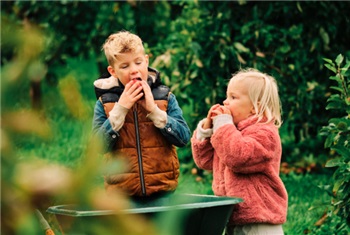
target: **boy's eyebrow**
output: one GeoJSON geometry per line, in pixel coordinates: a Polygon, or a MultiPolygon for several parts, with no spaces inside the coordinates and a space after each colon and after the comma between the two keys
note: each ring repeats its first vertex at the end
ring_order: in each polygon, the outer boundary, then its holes
{"type": "Polygon", "coordinates": [[[139,56],[135,58],[135,60],[139,59],[143,59],[143,56],[139,56]]]}
{"type": "Polygon", "coordinates": [[[119,66],[129,65],[128,64],[128,62],[122,62],[124,63],[120,63],[119,66]]]}

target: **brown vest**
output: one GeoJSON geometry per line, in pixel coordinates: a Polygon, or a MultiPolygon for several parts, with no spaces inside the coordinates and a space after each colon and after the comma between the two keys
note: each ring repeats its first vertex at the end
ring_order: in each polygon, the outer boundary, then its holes
{"type": "MultiPolygon", "coordinates": [[[[119,138],[113,151],[106,154],[106,159],[123,159],[126,164],[124,171],[116,174],[105,176],[105,186],[108,191],[117,189],[122,190],[132,196],[148,196],[157,193],[172,191],[176,189],[178,183],[179,171],[179,162],[175,147],[167,141],[158,128],[155,127],[152,121],[146,118],[147,112],[142,106],[136,103],[129,111],[126,116],[124,125],[119,131],[119,138]]],[[[155,100],[155,102],[162,111],[167,111],[168,100],[155,100]]],[[[104,103],[105,111],[107,118],[114,105],[114,102],[104,103]]]]}

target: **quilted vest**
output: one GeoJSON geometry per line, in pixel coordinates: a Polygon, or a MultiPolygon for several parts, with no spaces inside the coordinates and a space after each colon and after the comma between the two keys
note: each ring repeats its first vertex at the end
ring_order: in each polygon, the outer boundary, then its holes
{"type": "MultiPolygon", "coordinates": [[[[149,196],[153,194],[173,191],[177,188],[179,173],[179,162],[175,146],[169,143],[162,134],[159,129],[155,127],[152,121],[146,118],[147,112],[142,106],[137,103],[127,113],[123,127],[119,131],[119,137],[112,151],[105,155],[107,160],[114,159],[123,160],[126,165],[124,172],[105,176],[105,187],[107,191],[121,190],[132,196],[149,196]]],[[[161,110],[166,111],[168,104],[169,87],[161,85],[151,89],[155,102],[161,110]]],[[[99,99],[103,103],[106,115],[108,116],[114,105],[119,99],[120,94],[107,92],[101,95],[99,99]]]]}

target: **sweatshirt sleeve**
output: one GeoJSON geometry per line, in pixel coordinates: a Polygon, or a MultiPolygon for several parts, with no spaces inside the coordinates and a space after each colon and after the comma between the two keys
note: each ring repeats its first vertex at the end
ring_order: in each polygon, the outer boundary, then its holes
{"type": "Polygon", "coordinates": [[[113,129],[116,132],[120,130],[124,124],[125,118],[129,110],[116,102],[113,108],[109,113],[109,119],[113,129]]]}
{"type": "Polygon", "coordinates": [[[265,171],[266,166],[270,163],[271,160],[281,160],[275,156],[281,155],[281,150],[278,132],[274,131],[275,127],[266,124],[254,125],[251,126],[242,131],[237,130],[236,126],[232,124],[227,124],[217,129],[212,136],[211,141],[217,155],[220,159],[222,163],[235,172],[247,174],[261,172],[265,171]]]}
{"type": "Polygon", "coordinates": [[[156,127],[160,129],[165,127],[165,126],[167,122],[167,114],[166,112],[161,110],[156,104],[152,112],[147,115],[147,119],[148,117],[153,122],[156,127]]]}
{"type": "Polygon", "coordinates": [[[203,127],[202,127],[205,120],[204,118],[203,120],[201,120],[197,126],[196,133],[196,139],[201,140],[201,141],[205,139],[205,138],[209,138],[211,137],[213,133],[213,129],[203,129],[203,127]]]}

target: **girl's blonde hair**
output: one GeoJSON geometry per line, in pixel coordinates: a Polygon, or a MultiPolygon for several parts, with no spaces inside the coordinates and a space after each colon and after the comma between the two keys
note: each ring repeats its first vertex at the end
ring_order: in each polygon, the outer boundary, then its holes
{"type": "Polygon", "coordinates": [[[134,34],[127,31],[120,31],[120,32],[112,34],[108,37],[102,47],[102,49],[104,52],[108,61],[109,65],[113,66],[113,65],[117,59],[118,55],[125,53],[135,52],[141,49],[144,53],[144,48],[140,37],[134,34]]]}
{"type": "Polygon", "coordinates": [[[232,79],[239,81],[244,81],[247,86],[248,90],[248,94],[253,105],[255,110],[255,114],[258,118],[258,122],[267,117],[266,123],[273,121],[275,125],[279,128],[282,124],[281,115],[281,105],[279,96],[278,92],[278,88],[276,80],[272,77],[255,69],[249,68],[250,69],[241,70],[233,75],[232,79]]]}

